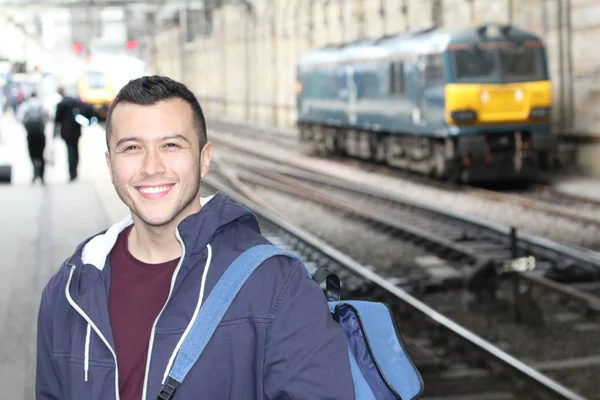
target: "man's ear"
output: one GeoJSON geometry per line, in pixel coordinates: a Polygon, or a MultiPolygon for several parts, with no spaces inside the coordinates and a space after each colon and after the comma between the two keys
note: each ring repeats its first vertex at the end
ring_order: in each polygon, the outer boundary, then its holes
{"type": "Polygon", "coordinates": [[[109,173],[111,177],[111,181],[112,179],[112,170],[111,165],[110,152],[107,150],[105,153],[105,157],[106,163],[108,167],[109,173]]]}
{"type": "Polygon", "coordinates": [[[204,146],[201,152],[200,166],[201,170],[201,178],[204,178],[208,173],[210,169],[210,165],[213,157],[213,147],[211,142],[207,142],[204,146]]]}

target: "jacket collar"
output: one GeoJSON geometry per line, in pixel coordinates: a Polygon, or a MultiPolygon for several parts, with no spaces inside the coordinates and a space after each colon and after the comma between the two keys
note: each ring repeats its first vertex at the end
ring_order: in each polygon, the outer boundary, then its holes
{"type": "MultiPolygon", "coordinates": [[[[89,264],[94,266],[100,271],[102,271],[106,264],[107,257],[114,246],[118,237],[121,232],[133,223],[131,214],[129,214],[118,222],[113,225],[105,232],[94,237],[86,243],[83,247],[81,255],[81,260],[82,264],[89,264]]],[[[204,207],[214,196],[200,198],[202,207],[204,207]]]]}

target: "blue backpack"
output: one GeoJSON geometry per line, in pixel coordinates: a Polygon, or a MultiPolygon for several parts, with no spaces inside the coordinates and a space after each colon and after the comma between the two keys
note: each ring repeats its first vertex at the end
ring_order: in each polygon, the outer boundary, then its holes
{"type": "MultiPolygon", "coordinates": [[[[418,398],[423,391],[423,383],[419,373],[410,359],[402,343],[388,307],[381,303],[358,301],[339,301],[339,278],[323,269],[318,269],[312,278],[319,283],[324,279],[328,278],[327,298],[332,317],[342,326],[348,338],[349,346],[349,355],[356,400],[408,400],[418,398]]],[[[201,309],[188,335],[182,344],[166,382],[156,400],[170,400],[174,398],[177,388],[199,357],[235,297],[247,279],[259,265],[269,258],[275,256],[286,256],[300,260],[298,256],[271,245],[258,245],[245,251],[230,265],[211,292],[201,309]]]]}

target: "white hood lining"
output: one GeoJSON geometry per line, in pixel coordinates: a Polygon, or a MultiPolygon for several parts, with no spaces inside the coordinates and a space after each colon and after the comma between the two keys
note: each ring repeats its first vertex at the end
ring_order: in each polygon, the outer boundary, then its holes
{"type": "MultiPolygon", "coordinates": [[[[91,264],[100,270],[103,270],[107,257],[115,244],[119,234],[130,225],[134,223],[130,213],[125,218],[111,226],[104,234],[98,235],[90,240],[84,247],[82,253],[82,260],[83,264],[91,264]]],[[[206,205],[215,195],[207,197],[201,197],[200,200],[202,207],[206,205]]]]}

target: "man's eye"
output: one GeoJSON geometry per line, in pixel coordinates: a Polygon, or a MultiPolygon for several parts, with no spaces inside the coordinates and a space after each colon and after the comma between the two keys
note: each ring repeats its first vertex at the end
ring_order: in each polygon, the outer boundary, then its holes
{"type": "Polygon", "coordinates": [[[180,147],[180,146],[174,143],[168,143],[164,146],[170,148],[176,148],[180,147]]]}
{"type": "Polygon", "coordinates": [[[136,150],[140,147],[136,146],[129,146],[125,148],[124,151],[131,151],[136,150]]]}

